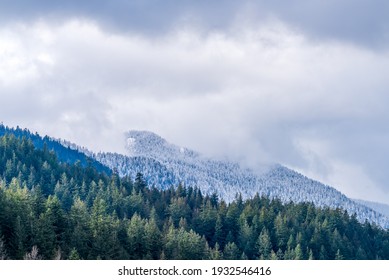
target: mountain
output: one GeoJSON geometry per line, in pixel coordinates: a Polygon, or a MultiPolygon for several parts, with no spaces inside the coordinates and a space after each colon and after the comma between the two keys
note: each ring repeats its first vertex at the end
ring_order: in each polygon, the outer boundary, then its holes
{"type": "Polygon", "coordinates": [[[199,189],[180,186],[163,190],[149,187],[141,180],[132,180],[128,177],[119,177],[114,172],[111,176],[97,171],[92,165],[85,168],[78,164],[65,164],[49,149],[36,149],[31,140],[8,134],[0,137],[0,260],[16,259],[35,260],[45,259],[94,260],[156,260],[160,259],[175,260],[219,259],[234,260],[261,260],[265,259],[296,260],[310,259],[331,260],[336,259],[359,260],[389,259],[389,231],[368,223],[362,224],[342,210],[316,207],[311,203],[284,204],[280,201],[258,196],[245,200],[237,199],[227,204],[213,196],[203,195],[199,189]]]}
{"type": "Polygon", "coordinates": [[[195,151],[168,143],[165,139],[151,132],[143,131],[129,131],[126,135],[126,147],[127,155],[112,153],[99,153],[95,154],[83,148],[64,140],[51,138],[47,136],[43,137],[26,129],[10,128],[0,124],[0,136],[7,134],[12,134],[19,138],[29,138],[37,149],[48,149],[54,151],[60,161],[72,164],[77,162],[82,166],[92,166],[98,170],[109,175],[114,170],[121,176],[128,176],[134,180],[137,173],[141,173],[149,186],[154,186],[162,190],[181,184],[191,187],[197,187],[205,194],[216,194],[225,201],[231,202],[239,192],[244,200],[253,197],[257,194],[270,198],[277,198],[286,203],[312,202],[317,207],[341,208],[356,216],[360,222],[369,221],[377,224],[384,228],[389,228],[389,220],[385,214],[372,205],[352,200],[334,188],[320,183],[281,165],[273,165],[266,173],[260,173],[255,170],[241,167],[238,163],[211,159],[203,156],[195,151]]]}
{"type": "Polygon", "coordinates": [[[59,139],[55,139],[48,136],[41,137],[38,133],[33,133],[26,129],[22,129],[18,127],[14,128],[10,128],[0,123],[0,136],[3,136],[7,134],[11,134],[20,139],[25,138],[31,140],[35,148],[40,149],[47,149],[53,151],[61,162],[72,164],[78,162],[81,166],[85,167],[91,165],[99,171],[108,174],[112,173],[111,169],[91,157],[92,153],[87,154],[85,153],[86,149],[83,150],[79,147],[72,145],[68,142],[59,139]]]}
{"type": "Polygon", "coordinates": [[[267,172],[260,174],[254,170],[243,168],[237,163],[212,159],[204,157],[198,153],[189,149],[171,144],[161,137],[152,132],[144,131],[129,131],[126,135],[126,144],[127,156],[115,153],[101,153],[94,155],[95,159],[118,172],[120,176],[129,176],[133,179],[138,172],[142,173],[148,184],[164,189],[181,184],[186,186],[199,187],[202,192],[208,194],[217,193],[220,197],[228,202],[233,200],[237,193],[241,193],[243,199],[250,198],[257,194],[271,198],[277,198],[286,203],[312,202],[317,207],[341,208],[351,214],[355,214],[358,220],[362,222],[366,220],[377,224],[385,228],[389,228],[389,219],[384,215],[371,209],[371,208],[350,199],[334,188],[320,183],[281,165],[273,165],[267,172]]]}
{"type": "Polygon", "coordinates": [[[362,200],[356,199],[353,200],[357,202],[358,203],[364,205],[376,211],[377,212],[382,214],[388,217],[389,217],[389,205],[386,204],[369,201],[362,200]]]}
{"type": "Polygon", "coordinates": [[[206,158],[196,152],[186,148],[173,145],[154,133],[142,131],[131,131],[126,134],[126,145],[127,155],[114,154],[110,153],[100,153],[95,156],[97,160],[111,168],[115,168],[121,176],[129,176],[134,178],[137,172],[141,172],[149,185],[154,185],[163,189],[175,186],[181,183],[187,186],[197,186],[205,193],[211,194],[216,193],[226,201],[232,201],[238,192],[245,198],[252,196],[252,189],[254,189],[256,176],[250,169],[242,169],[238,164],[226,161],[218,161],[206,158]]]}

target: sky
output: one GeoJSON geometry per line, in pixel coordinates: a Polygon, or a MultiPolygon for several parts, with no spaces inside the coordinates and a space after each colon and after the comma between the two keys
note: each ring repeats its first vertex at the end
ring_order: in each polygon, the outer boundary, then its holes
{"type": "Polygon", "coordinates": [[[95,151],[124,152],[123,132],[134,129],[154,131],[170,142],[196,150],[207,156],[232,159],[254,168],[271,163],[280,163],[338,189],[350,197],[389,203],[389,125],[389,78],[389,2],[384,0],[351,0],[231,1],[146,0],[80,1],[36,1],[0,0],[0,121],[9,126],[19,126],[41,134],[68,140],[95,151]]]}

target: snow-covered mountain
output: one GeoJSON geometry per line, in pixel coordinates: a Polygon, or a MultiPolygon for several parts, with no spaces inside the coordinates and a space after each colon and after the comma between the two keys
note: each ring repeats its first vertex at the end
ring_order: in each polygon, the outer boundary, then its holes
{"type": "Polygon", "coordinates": [[[389,219],[385,216],[360,203],[350,199],[336,189],[306,177],[281,165],[274,165],[267,172],[260,174],[254,170],[243,168],[237,163],[216,160],[204,157],[198,153],[189,149],[173,145],[154,133],[145,131],[131,131],[126,134],[126,145],[127,155],[111,153],[101,153],[94,155],[95,159],[112,169],[116,169],[122,177],[126,175],[134,178],[137,172],[142,173],[148,184],[161,188],[167,188],[171,186],[176,186],[181,183],[187,186],[197,186],[206,194],[216,193],[227,202],[233,200],[238,192],[245,198],[253,197],[256,193],[272,198],[278,198],[285,202],[312,202],[319,207],[341,208],[356,214],[359,221],[363,222],[367,220],[375,223],[385,228],[389,228],[389,219]]]}
{"type": "Polygon", "coordinates": [[[353,200],[357,202],[358,203],[364,205],[376,211],[377,212],[382,214],[388,217],[389,217],[389,205],[386,204],[369,201],[362,200],[356,199],[353,200]]]}

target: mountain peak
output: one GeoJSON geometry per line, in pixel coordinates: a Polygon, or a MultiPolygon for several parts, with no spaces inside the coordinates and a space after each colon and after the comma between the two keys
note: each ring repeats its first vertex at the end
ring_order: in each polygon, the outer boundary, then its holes
{"type": "Polygon", "coordinates": [[[156,159],[169,158],[173,155],[180,157],[196,157],[197,153],[186,148],[177,146],[169,143],[163,138],[155,133],[150,131],[130,130],[125,134],[126,140],[126,149],[129,156],[143,156],[151,157],[156,159]]]}
{"type": "Polygon", "coordinates": [[[166,140],[154,133],[149,131],[142,131],[132,130],[126,133],[126,149],[129,155],[131,156],[144,155],[145,153],[149,155],[154,153],[159,150],[166,148],[167,144],[166,140]]]}
{"type": "Polygon", "coordinates": [[[142,173],[150,185],[158,186],[164,188],[176,186],[180,183],[186,186],[197,186],[206,194],[216,193],[227,202],[232,201],[239,192],[243,198],[250,198],[257,194],[271,198],[276,198],[286,203],[291,201],[295,203],[304,202],[310,202],[319,207],[342,208],[351,213],[355,213],[360,221],[367,219],[385,228],[389,228],[389,219],[383,215],[376,212],[369,208],[350,199],[340,192],[333,188],[311,179],[286,167],[276,163],[265,172],[258,172],[252,169],[244,168],[238,163],[225,160],[218,160],[201,156],[196,152],[170,143],[153,132],[132,130],[126,133],[126,146],[128,157],[113,155],[111,159],[107,157],[101,157],[101,162],[112,168],[119,167],[119,174],[133,176],[138,172],[142,173]]]}

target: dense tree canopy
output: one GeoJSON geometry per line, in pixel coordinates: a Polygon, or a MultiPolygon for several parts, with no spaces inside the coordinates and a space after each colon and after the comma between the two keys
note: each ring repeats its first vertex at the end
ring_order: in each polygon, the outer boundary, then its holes
{"type": "Polygon", "coordinates": [[[94,167],[60,162],[55,154],[46,147],[37,150],[30,140],[17,138],[11,134],[0,137],[0,259],[389,259],[389,232],[368,223],[360,224],[356,218],[339,209],[316,208],[311,203],[287,204],[257,196],[244,202],[239,195],[229,205],[215,195],[205,196],[198,189],[179,185],[163,191],[147,184],[139,173],[135,180],[120,177],[116,174],[99,173],[94,167]]]}

